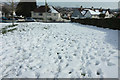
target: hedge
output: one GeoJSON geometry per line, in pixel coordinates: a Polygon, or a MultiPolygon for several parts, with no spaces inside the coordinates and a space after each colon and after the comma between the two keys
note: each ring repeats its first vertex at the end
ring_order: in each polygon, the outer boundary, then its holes
{"type": "Polygon", "coordinates": [[[83,19],[71,19],[72,22],[75,22],[87,25],[91,25],[104,28],[116,29],[120,30],[120,19],[116,18],[112,18],[100,19],[94,19],[87,18],[83,19]]]}

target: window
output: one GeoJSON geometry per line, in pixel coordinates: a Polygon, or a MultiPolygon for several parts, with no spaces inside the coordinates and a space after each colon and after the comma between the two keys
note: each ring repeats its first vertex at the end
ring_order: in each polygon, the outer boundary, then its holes
{"type": "Polygon", "coordinates": [[[42,13],[39,13],[40,16],[42,16],[42,13]]]}
{"type": "Polygon", "coordinates": [[[56,16],[56,13],[54,13],[54,16],[56,16]]]}

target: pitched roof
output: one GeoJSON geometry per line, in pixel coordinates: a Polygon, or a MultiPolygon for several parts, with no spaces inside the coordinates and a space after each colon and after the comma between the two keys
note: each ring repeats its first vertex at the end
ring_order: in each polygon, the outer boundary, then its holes
{"type": "Polygon", "coordinates": [[[49,6],[51,13],[58,13],[57,9],[56,11],[55,8],[53,6],[49,6]]]}
{"type": "Polygon", "coordinates": [[[82,15],[85,15],[86,14],[88,10],[83,10],[81,11],[82,15]]]}
{"type": "Polygon", "coordinates": [[[95,10],[96,11],[91,10],[87,10],[93,15],[99,15],[101,13],[99,11],[95,10]]]}

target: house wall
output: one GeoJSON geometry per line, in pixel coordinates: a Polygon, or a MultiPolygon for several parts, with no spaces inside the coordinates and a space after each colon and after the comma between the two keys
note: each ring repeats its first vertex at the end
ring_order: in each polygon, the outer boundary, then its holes
{"type": "Polygon", "coordinates": [[[41,15],[39,14],[41,13],[35,12],[32,11],[31,13],[31,17],[34,18],[40,19],[38,18],[42,19],[44,17],[41,15]]]}
{"type": "MultiPolygon", "coordinates": [[[[47,19],[50,20],[61,21],[62,19],[60,13],[47,13],[47,19]]],[[[45,21],[46,17],[46,13],[41,13],[43,14],[39,13],[34,13],[32,10],[31,15],[32,18],[40,19],[44,19],[45,21]]]]}
{"type": "MultiPolygon", "coordinates": [[[[48,19],[58,21],[61,19],[60,13],[47,13],[47,19],[50,20],[48,19]]],[[[43,18],[45,21],[46,17],[46,13],[43,13],[43,18]]]]}
{"type": "Polygon", "coordinates": [[[107,11],[105,14],[105,18],[112,18],[114,16],[107,11]]]}
{"type": "Polygon", "coordinates": [[[100,18],[99,15],[92,15],[91,19],[92,18],[96,18],[99,19],[100,18]]]}

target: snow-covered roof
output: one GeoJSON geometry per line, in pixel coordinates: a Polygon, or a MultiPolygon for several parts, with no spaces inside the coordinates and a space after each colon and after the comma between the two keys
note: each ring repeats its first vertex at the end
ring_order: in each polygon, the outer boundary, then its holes
{"type": "Polygon", "coordinates": [[[101,12],[99,10],[95,10],[97,12],[101,12]]]}
{"type": "Polygon", "coordinates": [[[86,10],[91,10],[89,9],[83,9],[86,10]]]}
{"type": "Polygon", "coordinates": [[[93,15],[99,15],[101,13],[99,11],[87,10],[93,15]]]}
{"type": "Polygon", "coordinates": [[[87,10],[83,10],[82,12],[81,10],[82,15],[85,15],[86,11],[87,10]]]}
{"type": "Polygon", "coordinates": [[[51,6],[49,6],[49,7],[51,11],[51,13],[58,13],[58,11],[57,11],[51,6]]]}

